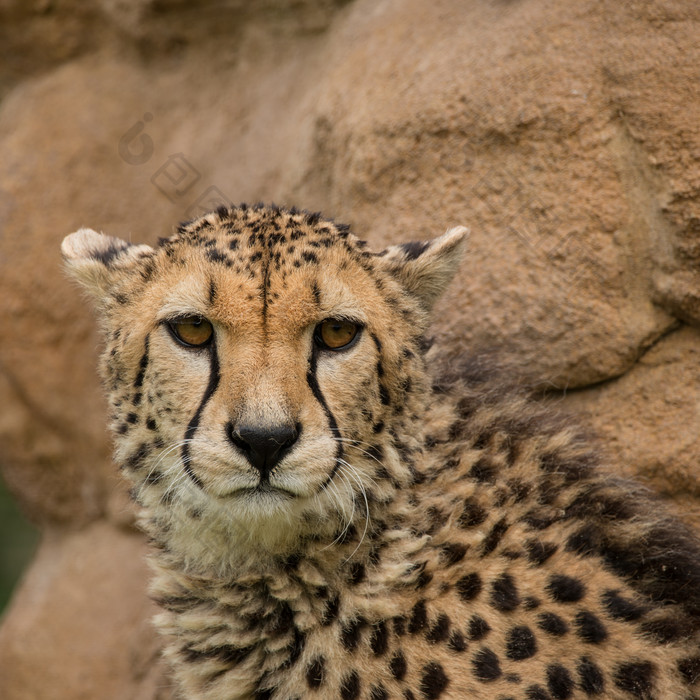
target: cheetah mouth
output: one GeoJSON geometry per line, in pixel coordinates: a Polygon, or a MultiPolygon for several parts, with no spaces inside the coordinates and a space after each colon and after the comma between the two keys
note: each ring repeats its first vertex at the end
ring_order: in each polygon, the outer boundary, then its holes
{"type": "Polygon", "coordinates": [[[241,487],[220,496],[218,497],[225,500],[230,499],[241,498],[249,500],[273,499],[282,500],[290,500],[298,498],[298,494],[283,488],[277,487],[272,485],[268,482],[261,482],[254,486],[241,487]]]}

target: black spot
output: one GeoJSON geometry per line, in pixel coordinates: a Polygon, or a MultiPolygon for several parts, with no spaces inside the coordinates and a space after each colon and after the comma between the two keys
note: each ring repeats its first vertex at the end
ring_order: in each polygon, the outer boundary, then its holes
{"type": "Polygon", "coordinates": [[[217,249],[207,248],[206,253],[206,257],[212,262],[219,263],[223,263],[227,266],[231,266],[231,262],[225,254],[217,249]]]}
{"type": "Polygon", "coordinates": [[[350,574],[348,578],[348,583],[351,585],[356,585],[363,581],[366,577],[366,573],[364,564],[357,562],[353,562],[350,568],[350,574]]]}
{"type": "Polygon", "coordinates": [[[403,691],[403,694],[404,700],[415,700],[415,696],[411,690],[407,689],[403,691]]]}
{"type": "Polygon", "coordinates": [[[569,672],[564,666],[557,664],[552,664],[547,667],[547,680],[549,691],[556,700],[565,700],[570,697],[574,688],[574,682],[569,672]]]}
{"type": "Polygon", "coordinates": [[[402,616],[397,616],[393,618],[394,633],[398,636],[403,636],[406,632],[406,618],[402,616]]]}
{"type": "Polygon", "coordinates": [[[456,589],[461,599],[466,602],[470,601],[478,596],[482,589],[482,584],[481,579],[478,573],[474,572],[466,575],[459,579],[456,583],[456,589]]]}
{"type": "Polygon", "coordinates": [[[384,427],[384,422],[380,421],[378,422],[372,426],[372,430],[374,434],[377,434],[383,431],[385,426],[384,427]]]}
{"type": "Polygon", "coordinates": [[[499,660],[496,654],[491,650],[487,648],[482,648],[473,656],[472,663],[476,677],[480,680],[486,682],[493,681],[500,677],[502,673],[499,660]]]}
{"type": "Polygon", "coordinates": [[[270,633],[274,636],[286,635],[289,631],[293,629],[294,621],[294,613],[288,603],[284,602],[275,607],[270,615],[268,615],[268,621],[267,628],[270,633]]]}
{"type": "Polygon", "coordinates": [[[491,629],[487,622],[482,617],[475,615],[469,620],[468,631],[468,636],[471,641],[477,641],[483,639],[491,629]]]}
{"type": "Polygon", "coordinates": [[[146,422],[146,425],[148,429],[152,431],[156,431],[157,429],[157,425],[156,421],[152,418],[149,417],[146,422]]]}
{"type": "Polygon", "coordinates": [[[361,639],[362,628],[367,624],[362,617],[357,618],[341,628],[341,641],[344,648],[350,652],[354,651],[357,647],[361,639]]]}
{"type": "Polygon", "coordinates": [[[558,574],[550,577],[547,589],[553,600],[560,602],[576,602],[582,599],[585,594],[585,585],[576,579],[565,575],[558,574]]]}
{"type": "Polygon", "coordinates": [[[602,597],[602,602],[609,615],[615,619],[619,619],[629,622],[635,621],[642,617],[646,611],[644,607],[636,603],[621,596],[617,590],[607,590],[602,597]]]}
{"type": "Polygon", "coordinates": [[[361,688],[359,675],[356,671],[352,671],[342,679],[340,691],[342,700],[356,700],[360,695],[361,688]]]}
{"type": "Polygon", "coordinates": [[[324,679],[325,665],[325,660],[323,656],[319,656],[312,660],[308,666],[306,672],[306,681],[309,688],[314,689],[319,688],[322,684],[324,679]]]}
{"type": "Polygon", "coordinates": [[[527,498],[531,490],[531,486],[518,479],[512,479],[507,482],[508,486],[510,488],[513,498],[515,504],[520,503],[527,498]]]}
{"type": "Polygon", "coordinates": [[[588,611],[581,611],[575,616],[574,623],[577,629],[577,635],[586,642],[594,644],[598,644],[603,642],[608,637],[608,633],[605,627],[596,615],[588,611]]]}
{"type": "Polygon", "coordinates": [[[295,628],[293,639],[288,647],[289,651],[289,656],[284,663],[284,667],[287,668],[295,664],[299,660],[304,648],[306,640],[305,635],[299,630],[295,628]]]}
{"type": "Polygon", "coordinates": [[[132,424],[134,424],[138,422],[138,415],[132,412],[127,415],[125,419],[127,423],[132,424]]]}
{"type": "Polygon", "coordinates": [[[318,263],[318,258],[315,253],[308,251],[304,251],[301,255],[302,259],[306,262],[316,264],[314,263],[318,263]]]}
{"type": "Polygon", "coordinates": [[[425,570],[425,561],[421,566],[421,572],[418,577],[416,581],[415,588],[419,590],[425,587],[432,581],[434,577],[433,573],[429,572],[425,570]]]}
{"type": "Polygon", "coordinates": [[[138,446],[135,452],[127,457],[124,463],[127,469],[137,469],[143,466],[143,462],[149,454],[150,450],[148,444],[143,443],[138,446]]]}
{"type": "Polygon", "coordinates": [[[551,700],[551,697],[547,691],[539,685],[532,685],[527,688],[526,692],[526,696],[527,700],[551,700]]]}
{"type": "Polygon", "coordinates": [[[340,599],[337,595],[327,601],[322,618],[321,623],[324,627],[330,625],[338,616],[340,604],[340,599]]]}
{"type": "Polygon", "coordinates": [[[454,631],[450,637],[447,644],[448,648],[452,651],[460,653],[466,650],[467,646],[466,641],[464,637],[459,631],[454,631]]]}
{"type": "Polygon", "coordinates": [[[389,633],[385,621],[380,621],[373,626],[370,638],[370,646],[374,654],[378,656],[382,655],[387,651],[389,640],[389,633]]]}
{"type": "Polygon", "coordinates": [[[692,620],[686,617],[674,616],[668,616],[648,621],[641,625],[642,631],[646,634],[653,637],[658,641],[662,643],[666,643],[691,636],[696,629],[692,620]]]}
{"type": "Polygon", "coordinates": [[[543,455],[540,460],[540,468],[545,472],[551,474],[555,474],[569,483],[577,482],[587,474],[590,470],[592,458],[591,455],[583,455],[579,457],[568,457],[564,455],[553,452],[548,454],[543,455]]]}
{"type": "Polygon", "coordinates": [[[551,513],[533,509],[527,512],[521,519],[524,522],[532,529],[537,530],[542,530],[546,529],[561,518],[551,513]]]}
{"type": "Polygon", "coordinates": [[[523,607],[527,610],[533,610],[537,608],[541,605],[541,601],[537,597],[531,596],[527,596],[522,599],[523,607]]]}
{"type": "Polygon", "coordinates": [[[520,603],[520,598],[512,576],[508,574],[502,574],[493,582],[490,601],[492,606],[501,612],[511,611],[518,607],[520,603]]]}
{"type": "MultiPolygon", "coordinates": [[[[434,506],[430,506],[426,512],[430,523],[430,527],[426,534],[433,534],[443,527],[447,520],[447,514],[434,506]]],[[[449,544],[444,546],[450,548],[449,544]]]]}
{"type": "Polygon", "coordinates": [[[600,536],[597,528],[592,525],[586,525],[568,538],[566,546],[566,550],[584,556],[590,556],[595,554],[599,551],[600,536]]]}
{"type": "Polygon", "coordinates": [[[511,560],[519,559],[522,555],[521,551],[517,549],[505,549],[501,552],[501,556],[511,560]]]}
{"type": "Polygon", "coordinates": [[[474,464],[468,474],[468,476],[477,481],[483,483],[490,483],[494,481],[495,476],[497,473],[497,469],[494,464],[490,462],[487,458],[482,457],[474,464]]]}
{"type": "Polygon", "coordinates": [[[501,539],[507,530],[509,525],[505,517],[499,520],[491,529],[484,539],[481,546],[481,557],[486,556],[492,552],[498,545],[501,539]]]}
{"type": "Polygon", "coordinates": [[[678,660],[678,668],[685,681],[690,685],[696,683],[700,678],[700,656],[696,656],[678,660]]]}
{"type": "Polygon", "coordinates": [[[421,599],[416,603],[412,609],[408,627],[408,633],[415,634],[421,631],[427,625],[427,616],[426,601],[421,599]]]}
{"type": "Polygon", "coordinates": [[[449,684],[449,680],[442,667],[438,662],[431,662],[423,667],[420,683],[420,689],[421,693],[426,700],[437,700],[442,694],[449,684]]]}
{"type": "Polygon", "coordinates": [[[426,633],[426,639],[431,643],[438,643],[447,639],[449,635],[450,623],[450,619],[445,613],[440,614],[435,622],[426,633]]]}
{"type": "Polygon", "coordinates": [[[389,695],[385,688],[381,684],[377,686],[372,686],[370,690],[370,700],[389,700],[389,695]]]}
{"type": "Polygon", "coordinates": [[[557,551],[558,547],[556,544],[548,542],[543,542],[532,538],[525,543],[527,548],[529,561],[538,566],[542,565],[548,559],[557,551]]]}
{"type": "Polygon", "coordinates": [[[442,545],[440,554],[441,562],[446,568],[454,565],[463,559],[468,549],[468,545],[453,543],[447,543],[442,545]]]}
{"type": "Polygon", "coordinates": [[[655,667],[651,662],[645,661],[620,664],[617,668],[614,675],[615,685],[624,691],[641,700],[647,700],[650,696],[653,690],[653,679],[655,672],[655,667]]]}
{"type": "Polygon", "coordinates": [[[398,651],[392,657],[389,664],[390,671],[395,680],[400,681],[404,679],[407,669],[406,660],[402,652],[398,651]]]}
{"type": "Polygon", "coordinates": [[[484,522],[487,517],[487,511],[480,505],[470,499],[466,499],[464,503],[464,508],[457,522],[459,527],[463,529],[466,529],[477,526],[484,522]]]}
{"type": "Polygon", "coordinates": [[[599,667],[588,657],[582,657],[579,662],[577,668],[579,676],[579,683],[582,690],[588,695],[599,695],[604,691],[605,683],[603,674],[599,667]]]}
{"type": "Polygon", "coordinates": [[[508,635],[506,645],[506,655],[509,659],[516,660],[522,660],[533,657],[537,650],[537,645],[535,636],[528,626],[518,626],[511,629],[508,635]]]}
{"type": "Polygon", "coordinates": [[[563,619],[554,613],[548,612],[543,612],[538,617],[538,626],[544,631],[554,636],[562,636],[568,632],[568,625],[563,619]]]}
{"type": "Polygon", "coordinates": [[[387,389],[384,385],[380,383],[379,386],[379,390],[380,400],[382,404],[386,406],[390,404],[390,397],[389,393],[387,389]]]}

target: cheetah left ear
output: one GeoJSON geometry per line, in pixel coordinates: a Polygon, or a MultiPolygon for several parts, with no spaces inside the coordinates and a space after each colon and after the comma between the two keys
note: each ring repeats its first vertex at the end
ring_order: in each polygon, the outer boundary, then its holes
{"type": "Polygon", "coordinates": [[[446,289],[457,271],[465,250],[468,229],[462,226],[458,226],[449,230],[441,236],[429,241],[404,243],[392,246],[381,254],[383,259],[388,265],[390,271],[400,282],[407,291],[420,299],[424,307],[429,310],[446,289]]]}
{"type": "Polygon", "coordinates": [[[82,285],[100,306],[112,291],[117,280],[122,277],[125,270],[137,267],[142,259],[151,256],[154,250],[148,245],[137,245],[84,228],[67,236],[62,242],[61,251],[69,274],[82,285]]]}

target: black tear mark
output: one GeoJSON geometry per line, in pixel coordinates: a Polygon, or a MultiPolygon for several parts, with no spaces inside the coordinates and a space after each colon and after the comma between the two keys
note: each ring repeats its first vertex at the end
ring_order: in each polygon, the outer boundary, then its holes
{"type": "Polygon", "coordinates": [[[342,436],[335,418],[327,403],[318,383],[316,374],[317,370],[317,352],[313,348],[309,362],[309,367],[307,373],[307,383],[314,397],[322,407],[326,415],[331,432],[336,440],[336,446],[335,463],[331,472],[319,489],[321,491],[331,482],[339,468],[344,453],[341,441],[342,436]]]}
{"type": "Polygon", "coordinates": [[[184,441],[182,446],[181,457],[184,471],[199,488],[203,488],[203,484],[199,478],[194,472],[190,464],[190,440],[194,437],[200,422],[201,415],[207,403],[216,390],[220,380],[220,370],[215,341],[213,340],[210,346],[210,375],[207,387],[200,403],[185,432],[184,441]]]}

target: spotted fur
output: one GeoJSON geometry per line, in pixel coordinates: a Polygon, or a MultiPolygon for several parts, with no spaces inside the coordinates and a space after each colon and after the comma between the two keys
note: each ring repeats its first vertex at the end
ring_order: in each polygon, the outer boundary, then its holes
{"type": "Polygon", "coordinates": [[[106,339],[102,370],[110,402],[117,460],[129,480],[154,552],[152,594],[162,609],[156,620],[184,698],[203,700],[334,698],[345,700],[444,700],[689,699],[700,697],[700,547],[695,539],[639,486],[607,473],[579,433],[504,383],[479,359],[441,371],[424,342],[429,310],[458,267],[464,232],[458,228],[433,241],[371,252],[344,227],[302,211],[242,206],[218,211],[183,226],[155,248],[135,246],[84,229],[68,237],[62,248],[69,268],[95,298],[106,339]],[[243,425],[268,435],[285,434],[282,455],[270,469],[255,467],[237,439],[243,425]],[[210,320],[215,332],[204,348],[184,347],[169,330],[168,322],[187,315],[210,320]],[[348,319],[361,327],[355,342],[336,352],[318,344],[315,331],[324,319],[348,319]]]}

